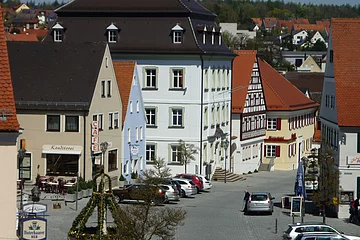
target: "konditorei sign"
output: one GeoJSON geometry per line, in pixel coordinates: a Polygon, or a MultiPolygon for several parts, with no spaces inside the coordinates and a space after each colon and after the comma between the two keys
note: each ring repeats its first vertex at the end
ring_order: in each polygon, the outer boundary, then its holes
{"type": "Polygon", "coordinates": [[[80,155],[82,151],[82,146],[70,145],[43,145],[42,149],[42,153],[57,154],[78,154],[80,155]]]}
{"type": "Polygon", "coordinates": [[[47,236],[47,220],[44,218],[26,218],[22,220],[23,238],[21,239],[28,240],[38,239],[41,240],[46,240],[47,236]]]}
{"type": "Polygon", "coordinates": [[[47,206],[46,204],[38,203],[28,203],[23,205],[23,211],[26,213],[34,213],[36,214],[41,213],[45,213],[47,210],[47,206]]]}

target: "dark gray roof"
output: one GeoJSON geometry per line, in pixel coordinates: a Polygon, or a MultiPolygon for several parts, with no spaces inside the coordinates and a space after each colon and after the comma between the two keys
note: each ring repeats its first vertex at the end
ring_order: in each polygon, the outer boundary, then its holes
{"type": "Polygon", "coordinates": [[[79,44],[73,43],[64,43],[60,44],[56,43],[22,42],[7,42],[16,105],[17,109],[59,110],[88,110],[90,106],[95,88],[106,47],[106,43],[83,43],[79,44]]]}
{"type": "MultiPolygon", "coordinates": [[[[109,43],[110,51],[114,53],[160,54],[212,54],[235,56],[226,46],[223,40],[218,45],[219,33],[219,28],[215,22],[215,15],[203,7],[197,2],[193,0],[153,0],[155,1],[141,0],[128,1],[122,0],[106,0],[102,1],[94,0],[76,0],[56,10],[58,17],[57,22],[64,27],[64,42],[89,42],[107,41],[107,27],[113,23],[118,29],[118,41],[115,43],[109,43]],[[183,42],[180,44],[173,44],[171,29],[178,24],[184,29],[183,36],[183,42]],[[204,26],[207,26],[206,39],[205,45],[202,40],[204,26]],[[212,29],[215,29],[215,44],[211,44],[212,29]]],[[[43,41],[49,42],[53,41],[52,31],[50,31],[43,41]]]]}
{"type": "Polygon", "coordinates": [[[310,93],[317,92],[322,92],[323,86],[324,77],[324,73],[322,72],[300,72],[290,71],[292,72],[288,72],[285,74],[285,78],[289,80],[292,84],[299,88],[308,88],[310,93]]]}

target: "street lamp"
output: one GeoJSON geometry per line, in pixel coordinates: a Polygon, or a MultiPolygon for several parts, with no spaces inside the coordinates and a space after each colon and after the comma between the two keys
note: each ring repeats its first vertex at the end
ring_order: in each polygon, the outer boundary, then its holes
{"type": "Polygon", "coordinates": [[[225,154],[224,155],[224,160],[225,170],[224,179],[224,183],[228,182],[227,181],[227,168],[226,164],[227,154],[227,149],[229,145],[229,142],[227,138],[226,137],[225,141],[222,141],[222,146],[224,149],[225,154]]]}
{"type": "Polygon", "coordinates": [[[105,141],[105,142],[100,143],[100,147],[102,154],[101,167],[104,167],[104,163],[105,153],[108,148],[109,145],[108,142],[105,141]]]}
{"type": "MultiPolygon", "coordinates": [[[[101,168],[101,182],[105,181],[104,180],[104,163],[105,153],[108,148],[109,144],[109,143],[105,141],[100,143],[100,149],[102,153],[101,168]]],[[[106,226],[107,219],[107,215],[106,211],[103,211],[103,229],[104,230],[100,231],[100,236],[101,238],[102,234],[106,235],[107,233],[107,224],[106,226]]],[[[101,191],[104,193],[104,186],[101,191]]]]}
{"type": "Polygon", "coordinates": [[[18,151],[19,170],[20,185],[20,209],[18,212],[18,229],[20,238],[22,238],[22,231],[21,227],[23,214],[23,189],[24,185],[23,180],[23,171],[21,168],[21,167],[23,164],[23,160],[25,156],[26,150],[27,149],[21,148],[18,151]]]}
{"type": "Polygon", "coordinates": [[[304,221],[304,216],[306,211],[305,210],[305,205],[306,191],[305,180],[306,172],[306,168],[308,163],[308,159],[307,157],[303,157],[301,158],[303,169],[304,175],[302,181],[303,181],[303,185],[302,183],[304,190],[303,188],[303,193],[305,194],[302,194],[303,204],[301,216],[301,223],[305,222],[304,221]]]}

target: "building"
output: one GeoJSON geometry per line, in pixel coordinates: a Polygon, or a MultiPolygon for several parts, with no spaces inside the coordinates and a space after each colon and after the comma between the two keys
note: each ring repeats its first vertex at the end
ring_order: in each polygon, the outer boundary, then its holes
{"type": "Polygon", "coordinates": [[[266,108],[264,94],[258,65],[257,52],[254,50],[238,50],[234,52],[238,55],[234,60],[233,64],[232,115],[231,121],[232,137],[235,139],[231,141],[231,161],[230,165],[233,173],[241,174],[251,172],[258,170],[263,158],[263,147],[266,131],[266,108]]]}
{"type": "Polygon", "coordinates": [[[122,117],[123,121],[122,126],[122,135],[124,139],[121,154],[121,166],[122,164],[121,173],[129,183],[131,180],[131,173],[137,173],[140,175],[146,168],[146,163],[145,159],[146,153],[146,119],[140,84],[137,72],[136,62],[125,62],[115,61],[113,63],[123,106],[122,117]]]}
{"type": "Polygon", "coordinates": [[[263,85],[263,89],[265,97],[267,121],[267,126],[266,137],[264,141],[264,155],[263,164],[268,164],[269,169],[288,170],[296,169],[299,161],[304,156],[310,153],[312,146],[313,138],[315,130],[315,114],[318,108],[319,104],[310,99],[268,64],[262,60],[258,58],[258,65],[260,70],[260,74],[263,85]]]}
{"type": "Polygon", "coordinates": [[[325,57],[326,53],[326,52],[306,51],[291,51],[285,50],[287,51],[281,51],[281,59],[285,60],[289,62],[296,67],[296,68],[301,66],[303,62],[307,59],[308,56],[312,56],[314,59],[316,58],[318,62],[319,66],[320,65],[323,58],[325,57]]]}
{"type": "Polygon", "coordinates": [[[355,197],[360,195],[360,124],[359,90],[358,84],[359,80],[358,68],[360,61],[360,50],[357,46],[359,37],[360,23],[360,19],[332,19],[331,30],[328,49],[320,115],[322,134],[322,148],[329,147],[331,150],[336,163],[338,164],[340,173],[338,218],[347,218],[349,215],[349,196],[351,195],[355,197]]]}
{"type": "Polygon", "coordinates": [[[316,62],[312,56],[308,56],[307,58],[297,69],[298,72],[322,72],[322,70],[316,62]]]}
{"type": "Polygon", "coordinates": [[[109,49],[107,43],[67,43],[61,44],[26,42],[8,42],[9,56],[12,72],[12,79],[14,87],[16,107],[20,124],[24,125],[24,131],[19,142],[26,142],[26,155],[21,170],[25,179],[35,181],[37,174],[44,176],[62,177],[66,179],[79,175],[87,180],[100,171],[100,164],[103,163],[105,171],[116,183],[120,173],[119,169],[121,165],[120,160],[122,145],[122,103],[109,49]],[[103,143],[108,146],[103,153],[99,143],[103,143]]]}
{"type": "Polygon", "coordinates": [[[187,168],[190,173],[205,173],[205,169],[210,163],[212,171],[217,166],[222,166],[221,155],[226,151],[228,156],[229,149],[222,148],[220,143],[223,138],[214,137],[216,130],[229,138],[230,134],[231,74],[231,65],[234,55],[223,42],[221,29],[215,24],[215,15],[201,6],[199,2],[183,0],[156,1],[136,0],[127,2],[110,0],[99,1],[95,0],[74,0],[54,11],[59,17],[44,41],[49,42],[55,42],[60,45],[67,42],[90,42],[108,41],[113,61],[132,60],[137,62],[137,67],[147,120],[146,133],[146,156],[147,166],[151,167],[153,156],[165,158],[173,174],[184,172],[184,167],[177,156],[180,138],[187,143],[193,144],[200,149],[195,161],[190,162],[187,168]]]}
{"type": "Polygon", "coordinates": [[[20,126],[18,121],[16,112],[13,88],[10,71],[9,61],[4,29],[2,14],[0,14],[0,63],[1,67],[0,74],[0,87],[1,91],[0,98],[0,155],[3,162],[0,172],[0,181],[7,184],[2,184],[2,196],[0,200],[0,211],[7,217],[0,220],[1,228],[1,239],[17,239],[16,234],[17,222],[16,218],[17,198],[16,192],[18,175],[17,176],[18,154],[19,147],[17,141],[20,134],[20,126]]]}

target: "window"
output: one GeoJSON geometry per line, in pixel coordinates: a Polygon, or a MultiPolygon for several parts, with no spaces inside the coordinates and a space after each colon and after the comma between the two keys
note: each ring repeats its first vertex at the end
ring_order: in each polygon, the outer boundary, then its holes
{"type": "Polygon", "coordinates": [[[133,103],[131,100],[129,104],[129,110],[131,114],[133,111],[133,103]]]}
{"type": "Polygon", "coordinates": [[[216,69],[213,69],[212,72],[212,90],[215,91],[216,85],[216,69]]]}
{"type": "Polygon", "coordinates": [[[129,127],[127,131],[128,135],[128,143],[132,142],[131,141],[131,130],[129,127]]]}
{"type": "Polygon", "coordinates": [[[206,27],[204,27],[203,32],[203,44],[206,44],[206,31],[207,31],[206,27]]]}
{"type": "Polygon", "coordinates": [[[183,125],[183,109],[171,109],[172,116],[171,125],[171,126],[182,127],[183,125]]]}
{"type": "Polygon", "coordinates": [[[333,61],[333,50],[330,50],[330,59],[329,60],[331,64],[333,61]]]}
{"type": "Polygon", "coordinates": [[[105,98],[105,81],[101,81],[101,97],[104,98],[105,98]]]}
{"type": "Polygon", "coordinates": [[[98,118],[98,122],[99,130],[103,130],[103,126],[104,128],[103,123],[103,114],[99,114],[98,118]]]}
{"type": "Polygon", "coordinates": [[[277,124],[276,126],[277,120],[276,118],[268,118],[267,121],[267,129],[270,130],[276,130],[277,128],[277,124]]]}
{"type": "Polygon", "coordinates": [[[79,159],[79,155],[65,154],[46,154],[46,175],[55,176],[73,176],[77,174],[79,170],[78,165],[79,159]]]}
{"type": "Polygon", "coordinates": [[[208,90],[209,85],[208,87],[209,83],[208,81],[209,79],[209,73],[208,69],[205,69],[205,82],[204,86],[205,90],[208,90]]]}
{"type": "Polygon", "coordinates": [[[79,117],[77,116],[65,116],[65,131],[68,132],[78,132],[79,130],[79,117]]]}
{"type": "Polygon", "coordinates": [[[183,83],[183,70],[181,69],[173,69],[172,72],[172,80],[171,87],[177,89],[182,89],[184,88],[183,83]]]}
{"type": "Polygon", "coordinates": [[[265,145],[266,149],[265,153],[266,155],[266,157],[280,157],[280,146],[272,145],[265,145]]]}
{"type": "Polygon", "coordinates": [[[54,42],[62,42],[63,40],[63,30],[59,29],[60,30],[54,30],[54,42]]]}
{"type": "Polygon", "coordinates": [[[171,145],[171,162],[176,162],[180,163],[180,150],[178,145],[171,145]]]}
{"type": "Polygon", "coordinates": [[[98,119],[98,115],[93,115],[93,121],[97,121],[98,119]]]}
{"type": "Polygon", "coordinates": [[[139,100],[137,100],[136,103],[136,111],[139,112],[139,100]]]}
{"type": "Polygon", "coordinates": [[[114,114],[114,128],[117,129],[119,128],[119,113],[117,112],[115,113],[114,114]]]}
{"type": "Polygon", "coordinates": [[[109,113],[108,116],[108,123],[109,129],[113,129],[113,113],[109,113]]]}
{"type": "Polygon", "coordinates": [[[220,46],[222,43],[222,37],[221,39],[222,34],[220,30],[219,35],[219,37],[218,42],[220,46]]]}
{"type": "Polygon", "coordinates": [[[117,170],[117,150],[109,150],[108,153],[108,169],[109,173],[111,171],[117,170]]]}
{"type": "Polygon", "coordinates": [[[155,144],[147,144],[146,147],[146,161],[154,161],[155,157],[156,157],[155,154],[155,144]]]}
{"type": "Polygon", "coordinates": [[[335,96],[331,96],[330,99],[330,108],[333,109],[335,104],[335,96]]]}
{"type": "Polygon", "coordinates": [[[111,80],[108,80],[107,83],[107,97],[111,97],[111,89],[112,91],[111,84],[111,80]]]}
{"type": "Polygon", "coordinates": [[[143,128],[144,127],[140,126],[140,139],[142,142],[143,138],[143,128]]]}
{"type": "Polygon", "coordinates": [[[211,125],[214,126],[215,122],[215,106],[212,107],[211,118],[211,125]]]}
{"type": "Polygon", "coordinates": [[[174,31],[173,34],[173,43],[182,43],[182,31],[174,31]]]}
{"type": "Polygon", "coordinates": [[[154,108],[146,108],[146,112],[147,126],[156,126],[156,109],[154,108]]]}
{"type": "Polygon", "coordinates": [[[47,115],[47,131],[52,132],[60,132],[60,115],[47,115]]]}
{"type": "Polygon", "coordinates": [[[145,69],[145,88],[156,88],[156,69],[145,69]]]}
{"type": "Polygon", "coordinates": [[[108,33],[108,42],[111,43],[116,43],[117,41],[117,31],[113,30],[109,30],[108,33]]]}
{"type": "Polygon", "coordinates": [[[139,128],[137,127],[135,128],[136,138],[136,142],[140,141],[139,140],[139,128]]]}
{"type": "Polygon", "coordinates": [[[204,112],[204,125],[205,127],[208,126],[208,107],[205,107],[204,112]]]}

